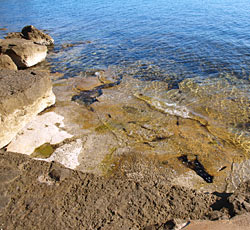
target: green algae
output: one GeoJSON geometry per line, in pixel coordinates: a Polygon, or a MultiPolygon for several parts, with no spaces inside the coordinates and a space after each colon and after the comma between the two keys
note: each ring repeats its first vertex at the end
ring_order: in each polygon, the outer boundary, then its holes
{"type": "Polygon", "coordinates": [[[103,133],[107,131],[108,130],[110,129],[104,124],[102,125],[101,125],[95,128],[95,131],[99,133],[103,133]]]}
{"type": "Polygon", "coordinates": [[[102,172],[103,175],[106,176],[110,176],[114,173],[116,168],[117,168],[117,164],[116,162],[117,160],[114,154],[117,149],[118,148],[114,147],[110,149],[110,153],[109,153],[105,156],[100,164],[100,168],[102,172]]]}
{"type": "Polygon", "coordinates": [[[38,158],[48,158],[52,155],[55,150],[53,146],[49,143],[44,143],[44,144],[36,148],[32,154],[31,153],[31,157],[38,158]]]}

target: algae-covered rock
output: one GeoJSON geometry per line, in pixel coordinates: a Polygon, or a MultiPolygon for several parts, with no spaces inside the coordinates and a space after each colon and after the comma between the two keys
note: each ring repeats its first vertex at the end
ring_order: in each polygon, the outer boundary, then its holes
{"type": "Polygon", "coordinates": [[[49,143],[46,143],[42,145],[38,147],[37,147],[31,155],[31,157],[40,158],[47,158],[51,156],[54,151],[54,150],[53,146],[49,143]]]}

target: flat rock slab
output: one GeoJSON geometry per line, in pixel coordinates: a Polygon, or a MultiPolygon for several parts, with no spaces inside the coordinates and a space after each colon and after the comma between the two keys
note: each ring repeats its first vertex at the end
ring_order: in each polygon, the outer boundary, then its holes
{"type": "Polygon", "coordinates": [[[18,68],[25,68],[30,67],[37,64],[42,61],[45,60],[47,53],[47,47],[45,46],[36,44],[31,41],[23,39],[13,38],[15,39],[0,39],[0,49],[3,54],[6,54],[11,57],[12,60],[14,61],[18,68]]]}
{"type": "Polygon", "coordinates": [[[191,221],[191,222],[188,226],[183,228],[183,230],[227,230],[249,230],[250,228],[250,214],[245,214],[243,215],[237,216],[229,220],[209,221],[191,221]]]}
{"type": "Polygon", "coordinates": [[[37,116],[23,128],[7,147],[7,151],[16,152],[24,154],[31,155],[35,150],[41,146],[46,143],[50,143],[52,145],[58,144],[67,138],[71,138],[73,136],[63,130],[64,125],[63,122],[64,117],[57,114],[53,112],[48,112],[37,116]]]}
{"type": "Polygon", "coordinates": [[[47,107],[53,105],[55,102],[55,96],[52,91],[52,86],[51,81],[49,76],[44,73],[34,72],[27,70],[18,71],[8,70],[0,70],[0,148],[6,146],[27,123],[33,119],[35,115],[42,111],[47,107]]]}

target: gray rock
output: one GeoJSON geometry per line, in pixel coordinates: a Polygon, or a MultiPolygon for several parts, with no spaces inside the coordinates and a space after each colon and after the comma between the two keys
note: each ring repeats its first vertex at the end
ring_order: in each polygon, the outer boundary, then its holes
{"type": "Polygon", "coordinates": [[[12,60],[14,61],[18,68],[25,68],[30,67],[44,60],[45,60],[47,53],[47,48],[46,46],[34,44],[32,41],[30,41],[23,39],[0,39],[0,50],[1,48],[3,54],[6,54],[11,57],[12,60]]]}
{"type": "Polygon", "coordinates": [[[25,125],[32,120],[35,115],[42,111],[47,107],[53,105],[55,102],[55,96],[52,91],[52,84],[49,76],[44,73],[28,71],[29,70],[12,71],[14,70],[0,70],[0,148],[6,146],[25,125]]]}
{"type": "Polygon", "coordinates": [[[17,66],[16,65],[8,55],[1,55],[0,53],[0,69],[6,69],[17,70],[17,66]]]}
{"type": "Polygon", "coordinates": [[[31,25],[27,26],[25,26],[22,30],[22,32],[21,32],[24,38],[32,41],[36,43],[37,44],[49,46],[54,44],[54,42],[53,38],[49,35],[44,33],[33,26],[31,25]]]}

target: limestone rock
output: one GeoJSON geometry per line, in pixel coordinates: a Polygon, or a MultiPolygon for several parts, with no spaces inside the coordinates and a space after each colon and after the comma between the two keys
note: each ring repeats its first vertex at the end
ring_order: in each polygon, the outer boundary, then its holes
{"type": "Polygon", "coordinates": [[[17,70],[17,66],[16,65],[8,55],[1,55],[0,53],[0,69],[8,69],[17,70]]]}
{"type": "Polygon", "coordinates": [[[12,70],[0,70],[0,148],[6,146],[25,125],[32,120],[35,115],[42,111],[47,107],[53,105],[55,102],[55,96],[52,91],[52,85],[49,76],[42,73],[25,70],[21,70],[17,72],[12,70]]]}
{"type": "Polygon", "coordinates": [[[57,114],[53,112],[48,112],[37,116],[23,128],[7,147],[8,151],[31,155],[35,150],[37,148],[47,143],[52,145],[57,144],[61,142],[67,138],[71,138],[73,136],[63,130],[64,125],[63,121],[64,117],[57,114]]]}
{"type": "Polygon", "coordinates": [[[24,38],[32,41],[36,43],[37,44],[49,46],[54,44],[54,42],[53,38],[49,35],[44,33],[33,26],[31,25],[27,26],[25,26],[22,30],[22,34],[24,37],[24,38]]]}
{"type": "Polygon", "coordinates": [[[2,53],[6,54],[11,57],[13,61],[14,61],[18,68],[25,68],[30,67],[44,60],[45,60],[47,53],[47,47],[45,46],[35,44],[31,41],[30,41],[23,39],[0,39],[0,48],[2,51],[2,53]]]}

